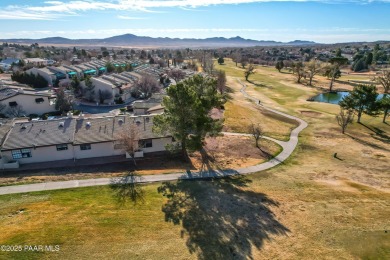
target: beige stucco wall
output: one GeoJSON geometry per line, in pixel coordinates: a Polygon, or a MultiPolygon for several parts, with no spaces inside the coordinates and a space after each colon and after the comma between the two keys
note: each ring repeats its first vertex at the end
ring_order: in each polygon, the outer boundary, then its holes
{"type": "Polygon", "coordinates": [[[1,102],[6,105],[6,109],[9,108],[9,102],[17,102],[18,105],[22,106],[23,110],[24,110],[26,115],[32,114],[36,114],[40,115],[49,112],[55,111],[55,104],[50,105],[49,99],[47,96],[31,95],[24,94],[20,93],[21,94],[16,95],[1,102]],[[45,102],[41,103],[36,103],[35,99],[37,99],[38,98],[43,98],[45,102]]]}
{"type": "Polygon", "coordinates": [[[74,146],[75,156],[76,159],[91,158],[98,157],[111,156],[125,154],[124,150],[118,149],[114,149],[114,143],[112,142],[105,142],[103,143],[97,143],[91,144],[91,150],[80,150],[80,145],[76,145],[74,146]]]}
{"type": "MultiPolygon", "coordinates": [[[[123,155],[126,153],[120,149],[114,149],[114,142],[105,142],[103,143],[99,143],[91,144],[91,150],[80,150],[80,145],[76,145],[68,144],[68,150],[57,151],[56,146],[40,147],[30,149],[32,157],[28,158],[14,159],[21,164],[34,163],[63,160],[78,159],[101,157],[119,155],[123,155]]],[[[171,136],[166,138],[156,139],[152,139],[152,143],[153,147],[149,148],[141,148],[146,153],[165,151],[165,145],[171,143],[171,136]]],[[[11,151],[3,151],[2,156],[5,162],[13,160],[11,151]]]]}
{"type": "Polygon", "coordinates": [[[141,149],[145,152],[144,153],[156,152],[165,151],[165,145],[172,143],[172,138],[170,137],[166,137],[168,138],[152,139],[152,147],[150,148],[143,148],[141,149]]]}
{"type": "MultiPolygon", "coordinates": [[[[42,162],[73,159],[73,152],[72,145],[68,143],[68,150],[57,151],[57,150],[56,146],[38,147],[35,149],[32,148],[30,149],[32,157],[28,158],[14,159],[17,161],[21,164],[33,163],[42,162]]],[[[3,151],[2,154],[6,161],[14,160],[12,157],[12,152],[10,151],[3,151]]]]}
{"type": "MultiPolygon", "coordinates": [[[[113,86],[111,83],[99,80],[95,78],[91,78],[92,83],[95,87],[94,88],[95,95],[95,99],[98,103],[99,99],[99,90],[104,91],[110,91],[112,94],[112,98],[110,99],[105,100],[104,104],[112,103],[114,100],[116,94],[119,94],[119,89],[115,88],[113,88],[113,86]]],[[[81,87],[84,88],[85,88],[85,81],[82,81],[81,83],[81,87]]]]}

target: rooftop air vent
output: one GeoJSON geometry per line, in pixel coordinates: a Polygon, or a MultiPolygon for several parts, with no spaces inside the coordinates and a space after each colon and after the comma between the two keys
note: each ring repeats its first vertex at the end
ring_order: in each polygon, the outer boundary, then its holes
{"type": "Polygon", "coordinates": [[[59,122],[59,127],[64,127],[64,122],[59,122]]]}
{"type": "Polygon", "coordinates": [[[86,125],[88,127],[92,126],[91,125],[91,122],[87,122],[86,125]]]}
{"type": "Polygon", "coordinates": [[[119,119],[118,122],[119,124],[123,124],[124,120],[123,122],[123,119],[119,119]]]}
{"type": "Polygon", "coordinates": [[[141,121],[137,120],[135,123],[138,125],[142,124],[141,123],[141,121]]]}
{"type": "Polygon", "coordinates": [[[23,130],[27,128],[24,124],[21,126],[21,130],[22,128],[23,130]]]}

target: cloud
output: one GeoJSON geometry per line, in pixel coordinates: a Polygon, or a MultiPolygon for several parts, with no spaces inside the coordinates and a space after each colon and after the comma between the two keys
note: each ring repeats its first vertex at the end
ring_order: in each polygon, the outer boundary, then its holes
{"type": "Polygon", "coordinates": [[[117,11],[131,11],[154,12],[158,11],[155,9],[168,8],[179,8],[187,10],[198,10],[195,8],[222,5],[233,5],[253,3],[278,2],[311,2],[334,3],[344,3],[367,4],[377,2],[390,3],[390,0],[104,0],[72,0],[70,1],[46,1],[39,5],[28,5],[20,6],[14,5],[0,8],[0,19],[23,19],[42,20],[53,19],[56,17],[79,14],[79,12],[112,10],[117,11]]]}
{"type": "Polygon", "coordinates": [[[118,15],[117,17],[118,19],[131,20],[139,20],[150,19],[147,17],[134,17],[130,16],[118,15]]]}

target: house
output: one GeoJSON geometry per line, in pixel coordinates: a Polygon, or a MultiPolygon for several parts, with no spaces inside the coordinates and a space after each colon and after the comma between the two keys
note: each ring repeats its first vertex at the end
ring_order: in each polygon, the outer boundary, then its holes
{"type": "Polygon", "coordinates": [[[45,162],[64,160],[75,160],[87,158],[96,158],[108,156],[125,156],[126,153],[120,140],[121,133],[130,133],[129,129],[133,127],[133,138],[139,142],[139,150],[138,154],[158,152],[165,151],[165,146],[172,143],[172,137],[168,135],[164,136],[155,135],[152,131],[153,123],[153,116],[147,116],[118,116],[94,118],[84,118],[81,116],[77,118],[66,118],[50,120],[23,122],[15,122],[4,139],[1,149],[1,157],[4,163],[15,162],[22,164],[45,162]]]}
{"type": "Polygon", "coordinates": [[[0,103],[6,106],[1,113],[9,113],[9,116],[17,117],[18,116],[34,114],[40,115],[49,112],[56,111],[55,107],[56,97],[53,93],[49,92],[41,92],[31,91],[20,88],[12,88],[8,86],[0,87],[0,103]]]}
{"type": "MultiPolygon", "coordinates": [[[[155,93],[147,100],[140,100],[133,102],[131,107],[135,115],[145,115],[150,113],[149,109],[150,110],[155,110],[153,109],[158,107],[157,106],[161,105],[162,100],[164,95],[163,95],[159,93],[155,93]]],[[[160,108],[156,110],[158,111],[162,109],[160,108]]]]}
{"type": "Polygon", "coordinates": [[[47,66],[48,64],[48,60],[39,58],[25,58],[24,61],[26,64],[26,65],[30,64],[28,65],[39,66],[47,66]]]}
{"type": "Polygon", "coordinates": [[[161,104],[150,108],[146,111],[146,114],[159,114],[164,112],[164,108],[161,104]]]}
{"type": "Polygon", "coordinates": [[[10,70],[13,64],[18,64],[20,60],[15,58],[7,58],[1,61],[0,62],[0,68],[5,71],[6,71],[10,70]]]}

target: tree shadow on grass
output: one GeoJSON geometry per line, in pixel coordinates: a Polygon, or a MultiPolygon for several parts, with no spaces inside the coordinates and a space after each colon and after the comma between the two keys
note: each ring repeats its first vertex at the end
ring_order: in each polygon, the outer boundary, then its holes
{"type": "Polygon", "coordinates": [[[360,122],[359,124],[363,126],[373,132],[375,134],[370,134],[370,136],[379,141],[386,143],[390,143],[390,136],[386,134],[386,132],[381,129],[377,127],[371,127],[364,124],[360,122]]]}
{"type": "Polygon", "coordinates": [[[133,204],[145,203],[144,202],[145,193],[141,185],[142,181],[142,177],[141,177],[133,172],[129,172],[127,175],[119,178],[114,178],[111,180],[110,187],[114,193],[114,196],[119,204],[122,206],[131,201],[133,204]]]}
{"type": "Polygon", "coordinates": [[[182,226],[181,237],[186,239],[186,244],[190,253],[196,254],[199,259],[253,259],[252,246],[261,249],[265,241],[272,240],[273,235],[285,235],[289,234],[289,229],[280,223],[272,212],[271,207],[278,207],[279,203],[269,198],[264,194],[242,189],[247,187],[250,182],[245,176],[237,175],[218,179],[211,179],[199,181],[180,180],[175,183],[165,182],[158,188],[158,192],[164,195],[168,200],[162,208],[167,222],[182,226]]]}
{"type": "Polygon", "coordinates": [[[347,133],[345,134],[350,137],[355,141],[366,146],[368,146],[372,148],[386,151],[388,151],[390,150],[376,144],[372,143],[369,142],[353,136],[347,133]]]}
{"type": "Polygon", "coordinates": [[[247,81],[257,87],[260,87],[272,89],[274,88],[271,86],[266,85],[261,83],[259,83],[249,80],[247,80],[247,81]]]}

